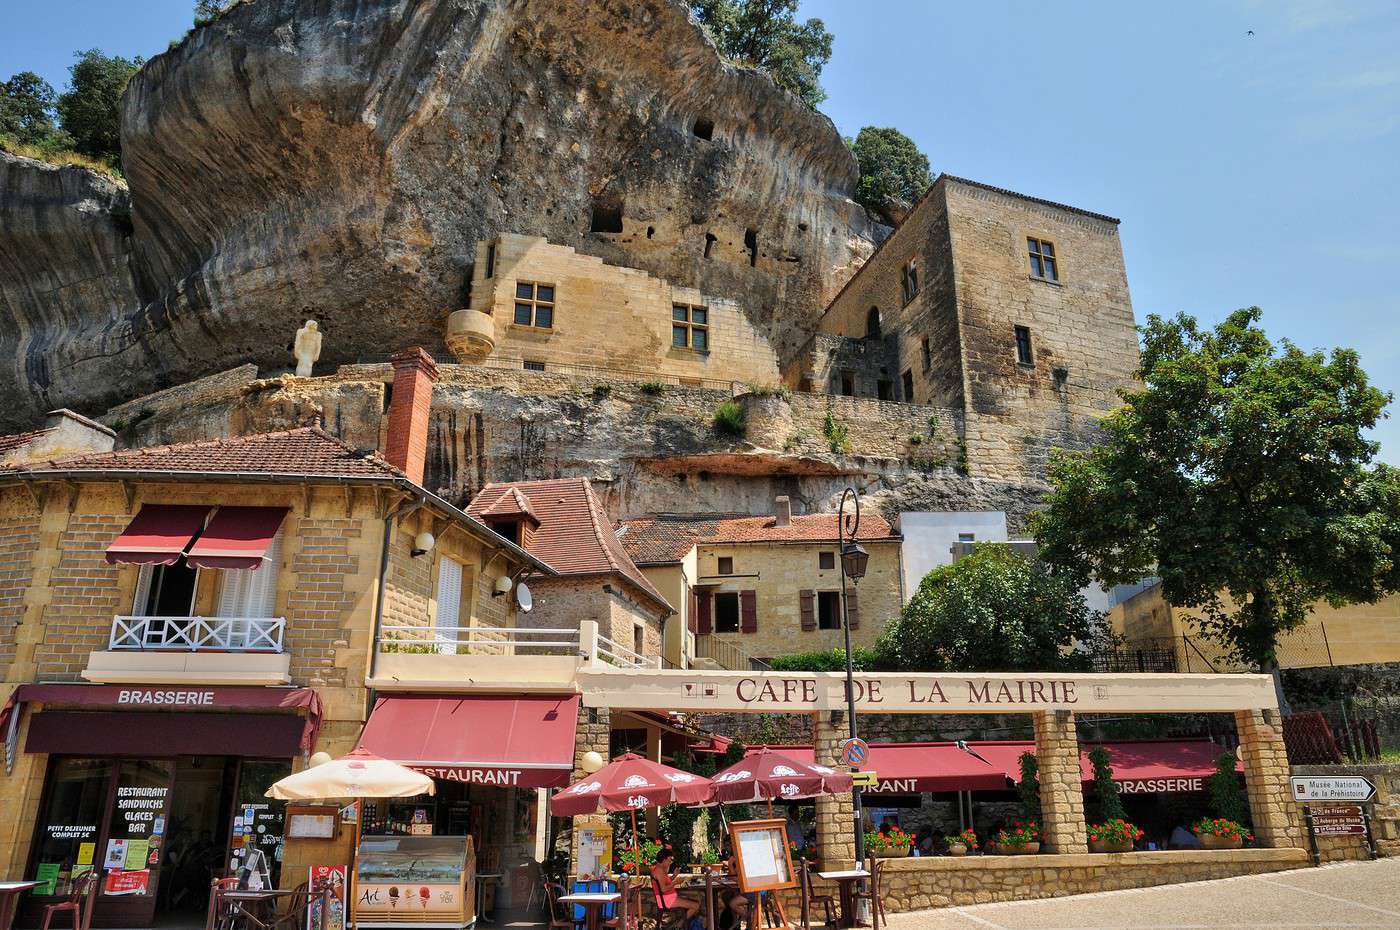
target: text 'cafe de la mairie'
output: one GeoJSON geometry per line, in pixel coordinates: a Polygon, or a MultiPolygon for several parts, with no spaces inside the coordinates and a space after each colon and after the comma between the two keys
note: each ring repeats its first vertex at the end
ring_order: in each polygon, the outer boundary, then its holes
{"type": "MultiPolygon", "coordinates": [[[[422,486],[435,364],[421,349],[396,354],[382,455],[352,448],[316,426],[153,448],[114,450],[110,432],[88,423],[94,445],[66,457],[14,463],[0,472],[0,663],[8,695],[2,720],[7,769],[0,781],[0,876],[44,879],[24,900],[19,922],[32,925],[88,871],[101,872],[94,927],[143,927],[199,910],[211,878],[263,852],[278,885],[295,888],[313,866],[351,862],[352,830],[296,836],[283,804],[264,797],[267,787],[323,752],[338,757],[358,748],[418,769],[436,781],[434,796],[365,802],[359,832],[378,850],[402,837],[469,838],[465,869],[491,875],[540,868],[555,842],[578,858],[565,830],[601,823],[596,817],[551,820],[547,797],[583,774],[582,759],[635,747],[654,760],[723,751],[730,741],[713,722],[759,712],[800,718],[810,739],[786,750],[831,765],[849,728],[844,675],[727,670],[695,654],[696,643],[724,628],[759,643],[806,635],[829,648],[844,619],[867,643],[902,601],[898,530],[874,515],[861,527],[872,565],[857,599],[838,612],[831,515],[796,515],[690,520],[656,546],[661,517],[614,526],[586,478],[488,485],[462,510],[422,486]]],[[[1295,867],[1308,860],[1298,809],[1288,794],[1286,759],[1272,680],[1258,675],[855,674],[854,699],[861,715],[1021,714],[1032,740],[983,741],[975,764],[946,741],[871,745],[884,782],[871,794],[903,799],[910,816],[973,808],[973,793],[1006,809],[1024,752],[1038,757],[1043,843],[1022,871],[992,857],[907,859],[891,864],[885,894],[895,908],[948,896],[950,869],[968,895],[1038,895],[1295,867]],[[1075,713],[1224,715],[1232,721],[1258,845],[1242,850],[1165,850],[1112,859],[1088,854],[1083,767],[1075,713]]],[[[1210,747],[1121,743],[1121,778],[1188,780],[1209,773],[1210,747]]],[[[849,795],[816,799],[811,842],[822,861],[835,867],[854,859],[849,795]]],[[[497,903],[528,899],[528,886],[501,885],[497,903]]]]}

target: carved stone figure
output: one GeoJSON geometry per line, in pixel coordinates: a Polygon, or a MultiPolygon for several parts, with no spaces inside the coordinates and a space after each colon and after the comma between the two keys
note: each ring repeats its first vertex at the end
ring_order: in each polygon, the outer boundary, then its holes
{"type": "Polygon", "coordinates": [[[293,349],[293,354],[297,361],[296,377],[311,377],[313,366],[320,354],[322,343],[322,335],[316,321],[308,320],[296,333],[293,349]]]}

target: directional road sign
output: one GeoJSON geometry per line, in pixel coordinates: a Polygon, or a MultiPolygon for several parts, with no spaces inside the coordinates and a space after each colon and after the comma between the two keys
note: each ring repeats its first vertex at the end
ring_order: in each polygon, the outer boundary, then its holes
{"type": "Polygon", "coordinates": [[[856,771],[851,773],[852,777],[853,785],[857,787],[872,788],[876,787],[878,783],[877,771],[856,771]]]}
{"type": "Polygon", "coordinates": [[[1302,802],[1320,802],[1337,801],[1366,802],[1372,800],[1375,794],[1375,786],[1363,776],[1295,776],[1290,779],[1294,798],[1302,802]]]}

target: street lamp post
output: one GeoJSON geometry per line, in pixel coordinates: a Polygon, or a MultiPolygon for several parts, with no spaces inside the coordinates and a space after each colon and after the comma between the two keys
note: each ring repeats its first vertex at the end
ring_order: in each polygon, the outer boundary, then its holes
{"type": "MultiPolygon", "coordinates": [[[[865,573],[869,554],[854,541],[858,534],[860,518],[860,506],[857,492],[849,486],[843,492],[837,512],[838,546],[841,563],[842,626],[844,639],[846,667],[846,687],[849,733],[851,739],[857,738],[857,729],[850,632],[850,614],[846,579],[850,578],[855,585],[865,573]],[[848,497],[854,504],[854,516],[846,514],[846,504],[848,497]]],[[[861,795],[860,788],[852,786],[852,795],[856,861],[863,862],[865,858],[861,795]]]]}

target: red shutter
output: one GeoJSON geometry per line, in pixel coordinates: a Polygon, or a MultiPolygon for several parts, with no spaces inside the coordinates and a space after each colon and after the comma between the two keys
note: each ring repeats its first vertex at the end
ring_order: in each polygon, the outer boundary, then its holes
{"type": "Polygon", "coordinates": [[[801,590],[799,594],[800,610],[800,627],[802,631],[812,631],[817,628],[817,624],[814,611],[814,592],[810,590],[801,590]]]}
{"type": "Polygon", "coordinates": [[[757,633],[756,590],[740,591],[741,619],[740,629],[742,633],[757,633]]]}
{"type": "Polygon", "coordinates": [[[689,598],[687,624],[688,631],[692,634],[698,633],[698,625],[699,597],[697,592],[692,589],[689,593],[689,598]]]}
{"type": "Polygon", "coordinates": [[[709,591],[696,593],[696,635],[709,635],[712,631],[711,613],[712,601],[709,591]]]}
{"type": "Polygon", "coordinates": [[[859,614],[857,593],[853,590],[849,590],[846,597],[847,603],[847,617],[849,629],[854,630],[859,627],[859,614]]]}

